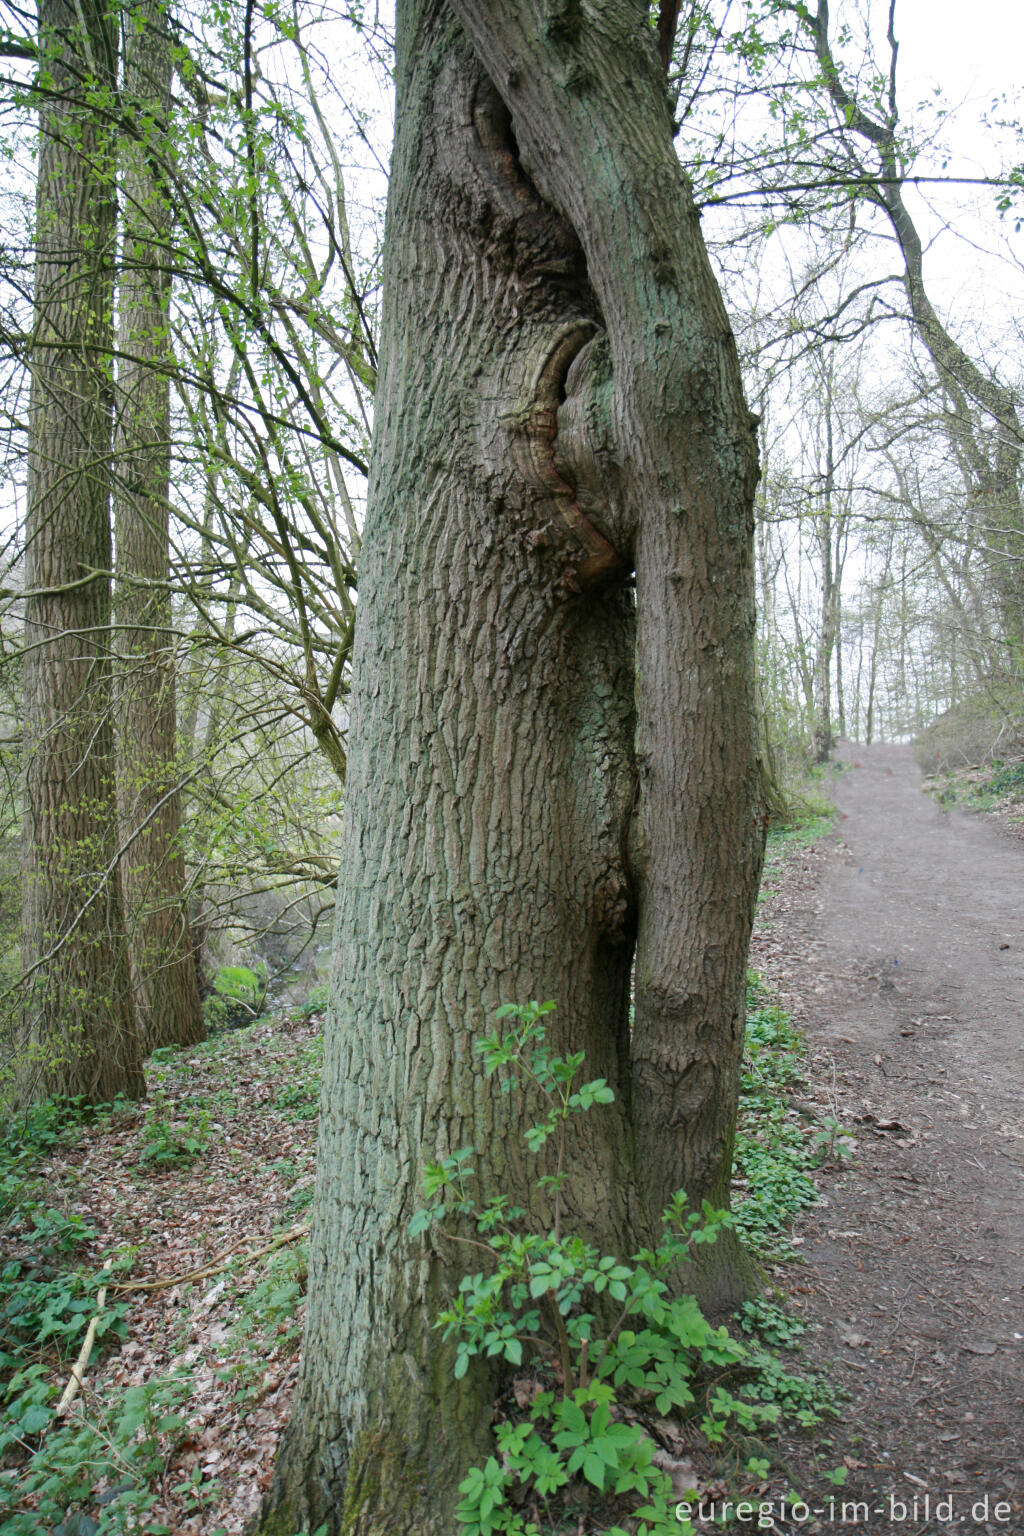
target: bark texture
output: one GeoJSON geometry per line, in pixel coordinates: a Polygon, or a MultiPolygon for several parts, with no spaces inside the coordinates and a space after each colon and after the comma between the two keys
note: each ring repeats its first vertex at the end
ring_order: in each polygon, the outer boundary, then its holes
{"type": "Polygon", "coordinates": [[[177,781],[175,660],[170,599],[168,526],[171,461],[169,345],[170,268],[168,242],[172,215],[156,169],[165,145],[173,66],[172,42],[161,0],[145,0],[134,9],[125,44],[123,103],[131,127],[122,149],[123,239],[118,321],[118,411],[115,452],[118,691],[118,791],[123,853],[122,872],[132,980],[143,1053],[169,1044],[194,1044],[205,1036],[185,894],[185,868],[181,842],[181,799],[177,781]]]}
{"type": "MultiPolygon", "coordinates": [[[[582,7],[405,0],[398,10],[398,121],[386,239],[386,317],[354,664],[349,769],[304,1360],[298,1397],[260,1529],[285,1536],[301,1528],[390,1536],[452,1532],[454,1487],[485,1440],[490,1380],[452,1382],[450,1354],[430,1331],[431,1316],[462,1273],[459,1253],[421,1249],[405,1237],[423,1163],[472,1142],[482,1159],[482,1186],[526,1194],[520,1111],[480,1076],[471,1047],[500,1001],[555,998],[557,1044],[587,1051],[589,1073],[607,1077],[618,1095],[613,1110],[583,1118],[571,1154],[571,1219],[608,1251],[633,1252],[675,1188],[722,1198],[728,1178],[747,944],[760,852],[752,685],[751,531],[756,456],[733,343],[674,150],[655,40],[633,0],[582,7]],[[638,920],[636,1031],[630,1044],[627,995],[638,920]]],[[[736,1275],[711,1280],[718,1295],[736,1294],[736,1275]]]]}
{"type": "MultiPolygon", "coordinates": [[[[493,8],[452,0],[479,54],[507,100],[523,162],[542,194],[565,215],[580,239],[601,316],[609,373],[592,395],[604,408],[601,480],[612,542],[636,565],[637,803],[631,838],[632,875],[639,914],[632,1066],[638,1170],[652,1215],[678,1190],[726,1203],[743,1029],[746,955],[763,847],[753,679],[753,500],[757,474],[756,424],[746,407],[734,339],[702,240],[688,184],[675,154],[662,72],[640,9],[626,0],[585,6],[525,0],[493,8]]],[[[744,1283],[736,1245],[724,1242],[709,1251],[710,1268],[699,1287],[708,1306],[727,1306],[744,1283]]]]}
{"type": "Polygon", "coordinates": [[[38,23],[51,77],[42,105],[37,198],[37,243],[26,522],[26,606],[24,683],[23,952],[27,994],[18,1070],[20,1095],[82,1095],[93,1101],[145,1091],[131,1001],[118,866],[110,659],[110,535],[111,371],[115,211],[113,159],[96,106],[110,106],[115,83],[116,36],[104,7],[92,1],[41,0],[38,23]]]}

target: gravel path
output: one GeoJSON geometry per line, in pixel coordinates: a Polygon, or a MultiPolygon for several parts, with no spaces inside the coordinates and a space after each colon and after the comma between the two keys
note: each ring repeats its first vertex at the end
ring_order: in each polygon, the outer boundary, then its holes
{"type": "Polygon", "coordinates": [[[817,1529],[856,1533],[1008,1532],[1024,1536],[1024,881],[1024,848],[975,816],[943,810],[923,794],[910,748],[845,746],[838,756],[849,768],[836,776],[835,795],[842,817],[838,833],[808,855],[784,915],[784,962],[776,973],[809,1038],[819,1087],[832,1080],[836,1105],[858,1136],[854,1166],[830,1182],[827,1199],[800,1222],[806,1266],[797,1283],[805,1314],[819,1325],[810,1348],[851,1393],[851,1408],[837,1444],[856,1464],[833,1510],[819,1515],[817,1529]],[[841,1519],[843,1501],[869,1500],[869,1519],[841,1519]]]}

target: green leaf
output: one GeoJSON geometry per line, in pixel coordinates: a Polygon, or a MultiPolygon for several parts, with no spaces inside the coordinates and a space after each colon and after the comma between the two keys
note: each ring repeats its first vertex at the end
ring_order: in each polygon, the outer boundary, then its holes
{"type": "Polygon", "coordinates": [[[606,1477],[606,1465],[596,1450],[584,1455],[581,1468],[585,1478],[601,1491],[605,1489],[606,1477]]]}
{"type": "Polygon", "coordinates": [[[43,1429],[50,1421],[52,1417],[52,1410],[40,1404],[30,1404],[20,1418],[19,1425],[21,1432],[26,1435],[34,1435],[43,1429]]]}

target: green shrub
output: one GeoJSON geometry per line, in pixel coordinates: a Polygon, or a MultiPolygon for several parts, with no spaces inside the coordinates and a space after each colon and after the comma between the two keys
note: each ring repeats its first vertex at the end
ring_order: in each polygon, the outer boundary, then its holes
{"type": "Polygon", "coordinates": [[[254,969],[243,965],[221,967],[214,978],[212,992],[205,1000],[203,1006],[207,1030],[212,1033],[225,1029],[236,1028],[243,1024],[253,1021],[261,1015],[267,997],[267,969],[262,961],[254,969]]]}
{"type": "Polygon", "coordinates": [[[139,1155],[139,1166],[160,1169],[189,1165],[208,1150],[210,1143],[210,1113],[205,1107],[192,1108],[185,1119],[175,1115],[165,1094],[160,1090],[155,1090],[146,1111],[141,1134],[142,1145],[139,1155]]]}
{"type": "MultiPolygon", "coordinates": [[[[470,1147],[424,1169],[426,1205],[410,1223],[413,1236],[437,1229],[455,1241],[465,1241],[466,1220],[475,1225],[474,1247],[489,1250],[489,1266],[462,1279],[458,1294],[435,1323],[455,1345],[455,1376],[463,1377],[474,1357],[499,1358],[551,1384],[535,1396],[526,1418],[508,1418],[496,1426],[497,1455],[467,1473],[456,1513],[468,1536],[505,1532],[536,1536],[536,1529],[516,1509],[531,1499],[543,1504],[577,1484],[588,1485],[615,1508],[631,1503],[638,1536],[664,1536],[694,1529],[676,1518],[672,1481],[654,1464],[655,1444],[636,1418],[644,1412],[697,1419],[707,1440],[717,1444],[732,1428],[745,1434],[776,1422],[787,1394],[799,1421],[806,1422],[813,1388],[804,1386],[758,1350],[708,1323],[693,1295],[674,1293],[672,1278],[697,1245],[713,1242],[733,1217],[704,1203],[700,1213],[688,1209],[685,1194],[678,1192],[663,1216],[663,1235],[655,1248],[641,1250],[626,1261],[601,1253],[580,1234],[561,1232],[566,1171],[537,1178],[535,1190],[553,1209],[553,1223],[547,1232],[506,1194],[479,1205],[471,1192],[473,1153],[470,1147]]],[[[546,1045],[544,1019],[552,1003],[500,1009],[507,1028],[477,1043],[487,1076],[503,1071],[502,1091],[532,1083],[546,1105],[541,1119],[523,1133],[531,1154],[553,1141],[556,1167],[563,1168],[562,1146],[570,1118],[599,1109],[614,1097],[605,1080],[582,1081],[583,1052],[557,1058],[546,1045]]],[[[610,1526],[605,1536],[624,1536],[620,1526],[610,1526]]]]}

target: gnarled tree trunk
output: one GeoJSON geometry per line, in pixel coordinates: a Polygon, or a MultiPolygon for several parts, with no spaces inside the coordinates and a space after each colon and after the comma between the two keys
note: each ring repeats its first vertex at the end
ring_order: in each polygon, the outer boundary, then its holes
{"type": "MultiPolygon", "coordinates": [[[[572,1220],[608,1251],[631,1251],[648,1239],[671,1192],[725,1198],[730,1162],[747,946],[761,848],[753,702],[752,510],[756,456],[733,343],[673,145],[654,38],[634,0],[604,0],[588,23],[577,7],[404,0],[398,16],[398,120],[386,241],[386,313],[372,480],[362,559],[347,793],[303,1377],[261,1529],[429,1535],[453,1531],[453,1490],[486,1435],[488,1376],[452,1381],[450,1353],[429,1325],[465,1265],[446,1243],[423,1251],[405,1237],[424,1162],[473,1143],[484,1188],[527,1193],[519,1112],[482,1077],[471,1047],[500,1001],[554,998],[556,1044],[587,1051],[587,1070],[613,1083],[615,1107],[582,1119],[569,1156],[572,1220]],[[630,1040],[627,990],[638,924],[636,1026],[630,1040]]],[[[737,1299],[743,1278],[736,1253],[702,1279],[713,1300],[737,1299]]]]}

